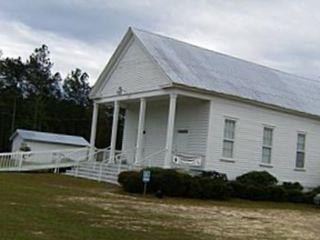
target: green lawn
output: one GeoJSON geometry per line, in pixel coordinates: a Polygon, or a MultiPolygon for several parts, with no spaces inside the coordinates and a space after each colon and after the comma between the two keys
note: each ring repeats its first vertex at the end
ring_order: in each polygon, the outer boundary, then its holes
{"type": "Polygon", "coordinates": [[[73,239],[77,240],[88,239],[96,240],[105,239],[205,239],[320,239],[320,210],[310,205],[242,201],[236,200],[225,202],[167,198],[160,200],[150,196],[146,198],[136,195],[128,195],[122,192],[120,188],[105,184],[60,175],[48,174],[27,174],[1,173],[0,178],[0,239],[8,240],[31,239],[73,239]]]}

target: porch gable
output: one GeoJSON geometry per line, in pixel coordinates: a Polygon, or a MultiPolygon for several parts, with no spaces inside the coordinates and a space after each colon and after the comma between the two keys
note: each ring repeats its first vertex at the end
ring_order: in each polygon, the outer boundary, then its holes
{"type": "Polygon", "coordinates": [[[152,90],[157,90],[169,85],[171,83],[166,76],[152,58],[145,50],[143,46],[135,36],[131,36],[130,40],[126,40],[126,43],[121,52],[121,53],[113,57],[117,58],[113,67],[105,75],[100,81],[101,81],[93,97],[94,98],[110,97],[125,94],[144,92],[152,90]]]}

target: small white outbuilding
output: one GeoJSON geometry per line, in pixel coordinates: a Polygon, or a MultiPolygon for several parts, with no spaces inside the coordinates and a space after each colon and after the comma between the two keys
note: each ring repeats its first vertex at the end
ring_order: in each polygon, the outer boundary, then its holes
{"type": "Polygon", "coordinates": [[[26,148],[30,151],[42,151],[61,150],[81,148],[89,146],[89,143],[83,137],[79,136],[60,134],[44,132],[34,131],[21,129],[17,129],[15,133],[9,138],[12,144],[11,151],[14,152],[21,151],[23,147],[25,152],[26,148]]]}

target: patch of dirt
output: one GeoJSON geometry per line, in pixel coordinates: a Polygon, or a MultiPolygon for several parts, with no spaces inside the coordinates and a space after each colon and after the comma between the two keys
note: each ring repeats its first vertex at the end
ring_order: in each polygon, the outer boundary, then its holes
{"type": "Polygon", "coordinates": [[[63,201],[79,202],[100,208],[105,211],[101,212],[99,224],[94,223],[91,225],[97,227],[110,226],[135,231],[152,231],[153,227],[159,227],[167,229],[179,229],[193,233],[201,233],[214,236],[218,239],[274,239],[311,240],[320,239],[320,211],[315,210],[314,212],[308,211],[281,209],[248,209],[233,207],[209,205],[211,206],[203,206],[161,203],[134,197],[110,193],[111,198],[95,197],[69,197],[63,201]]]}
{"type": "Polygon", "coordinates": [[[32,234],[37,236],[45,234],[41,231],[31,231],[31,235],[32,234]]]}

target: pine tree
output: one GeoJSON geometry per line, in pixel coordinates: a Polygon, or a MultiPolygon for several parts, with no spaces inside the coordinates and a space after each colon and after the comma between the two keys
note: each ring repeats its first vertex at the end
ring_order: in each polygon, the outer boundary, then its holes
{"type": "Polygon", "coordinates": [[[90,102],[89,97],[89,95],[91,88],[89,85],[88,78],[89,78],[88,74],[84,72],[84,73],[79,69],[77,68],[71,72],[64,81],[63,85],[64,95],[66,100],[71,101],[78,105],[83,106],[88,106],[90,102]]]}
{"type": "Polygon", "coordinates": [[[58,98],[61,96],[61,92],[60,85],[61,77],[59,73],[52,75],[52,72],[51,72],[53,65],[49,57],[50,53],[46,45],[42,45],[40,48],[36,48],[29,58],[26,64],[27,72],[27,80],[29,84],[29,91],[31,96],[34,100],[34,121],[33,128],[39,130],[43,130],[43,122],[46,115],[46,102],[51,98],[58,98]]]}

